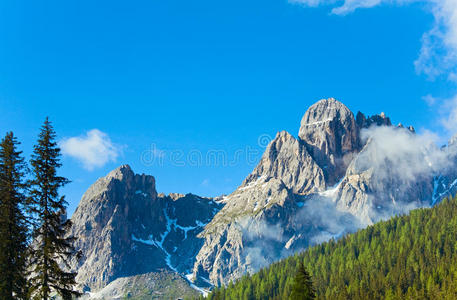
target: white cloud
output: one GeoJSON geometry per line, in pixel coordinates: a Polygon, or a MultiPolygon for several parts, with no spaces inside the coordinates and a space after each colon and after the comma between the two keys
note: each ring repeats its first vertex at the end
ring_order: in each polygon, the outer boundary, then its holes
{"type": "Polygon", "coordinates": [[[354,163],[355,171],[360,172],[373,168],[377,171],[378,178],[385,182],[389,180],[390,176],[393,176],[402,182],[413,182],[425,175],[436,173],[450,165],[449,157],[436,146],[437,136],[430,132],[426,132],[421,134],[412,134],[406,129],[382,126],[381,127],[373,126],[368,129],[364,129],[361,133],[362,139],[369,141],[354,163]]]}
{"type": "Polygon", "coordinates": [[[455,77],[457,62],[457,0],[429,0],[431,12],[433,13],[435,20],[433,27],[423,35],[422,42],[422,46],[419,57],[415,63],[417,71],[428,75],[433,78],[446,73],[451,80],[455,77]]]}
{"type": "Polygon", "coordinates": [[[64,138],[60,143],[60,146],[64,155],[70,156],[80,161],[86,169],[91,170],[95,168],[104,166],[108,162],[116,160],[120,152],[120,147],[112,143],[112,142],[107,134],[97,129],[92,129],[84,135],[77,137],[64,138]]]}
{"type": "Polygon", "coordinates": [[[457,133],[457,95],[454,97],[444,101],[439,110],[441,117],[440,121],[442,126],[447,130],[450,135],[453,135],[457,133]]]}
{"type": "Polygon", "coordinates": [[[432,106],[436,104],[437,100],[437,98],[433,97],[433,96],[429,94],[427,95],[422,97],[422,99],[428,106],[432,106]]]}
{"type": "Polygon", "coordinates": [[[332,13],[336,14],[340,14],[342,15],[350,13],[359,8],[369,8],[381,4],[382,0],[346,0],[342,6],[338,7],[332,9],[332,13]]]}
{"type": "MultiPolygon", "coordinates": [[[[294,3],[299,3],[307,6],[314,7],[321,5],[333,6],[332,11],[333,14],[344,15],[352,12],[359,8],[370,8],[382,4],[392,4],[401,5],[410,3],[415,2],[423,2],[425,1],[413,0],[343,0],[289,0],[289,2],[294,3]]],[[[428,0],[431,1],[440,1],[438,0],[428,0]]]]}
{"type": "Polygon", "coordinates": [[[302,4],[307,6],[314,7],[318,6],[322,4],[332,4],[336,2],[336,0],[333,1],[329,0],[293,0],[289,0],[290,3],[295,3],[302,4]]]}
{"type": "Polygon", "coordinates": [[[210,184],[210,180],[208,178],[204,179],[201,183],[201,186],[208,187],[210,184]]]}
{"type": "Polygon", "coordinates": [[[423,101],[427,103],[433,110],[434,114],[433,118],[437,121],[435,123],[445,130],[441,133],[446,135],[441,136],[437,139],[441,142],[446,142],[446,137],[453,136],[457,134],[457,95],[446,99],[447,98],[434,97],[431,95],[427,95],[422,97],[423,101]]]}
{"type": "Polygon", "coordinates": [[[427,75],[432,78],[442,75],[446,75],[450,81],[457,79],[457,0],[356,0],[290,0],[291,3],[298,3],[312,7],[323,5],[332,6],[332,14],[343,15],[351,13],[360,8],[371,8],[382,4],[393,5],[403,5],[416,2],[425,3],[425,7],[433,14],[435,20],[432,28],[423,35],[422,40],[422,44],[419,56],[414,63],[417,71],[427,75]]]}

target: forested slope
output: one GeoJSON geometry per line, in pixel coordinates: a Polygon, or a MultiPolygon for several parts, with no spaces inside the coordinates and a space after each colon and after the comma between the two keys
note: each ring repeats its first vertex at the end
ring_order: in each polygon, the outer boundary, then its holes
{"type": "Polygon", "coordinates": [[[312,276],[318,299],[457,299],[457,198],[449,200],[447,198],[433,208],[412,210],[409,214],[378,223],[354,234],[348,235],[337,241],[333,240],[310,248],[303,253],[285,259],[266,268],[251,276],[245,276],[234,284],[224,288],[215,289],[208,299],[288,299],[299,260],[304,262],[305,267],[312,276]]]}

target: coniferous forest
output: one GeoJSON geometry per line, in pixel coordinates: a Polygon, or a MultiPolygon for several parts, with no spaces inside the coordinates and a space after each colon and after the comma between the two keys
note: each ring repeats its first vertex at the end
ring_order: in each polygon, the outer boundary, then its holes
{"type": "Polygon", "coordinates": [[[350,234],[337,241],[333,240],[310,248],[304,252],[275,263],[251,276],[247,275],[235,283],[214,290],[207,299],[311,299],[294,297],[294,275],[302,263],[311,276],[317,299],[457,299],[457,197],[453,199],[446,199],[434,207],[414,210],[408,215],[395,217],[389,220],[378,223],[354,234],[350,234]]]}
{"type": "Polygon", "coordinates": [[[68,263],[71,258],[79,255],[72,247],[73,237],[67,235],[72,223],[66,217],[66,208],[67,204],[64,197],[59,194],[59,189],[69,181],[65,178],[58,176],[58,169],[61,165],[60,160],[60,150],[56,141],[56,134],[50,122],[47,118],[41,129],[37,142],[34,147],[29,166],[22,155],[22,151],[18,150],[20,143],[11,131],[0,142],[0,299],[48,299],[58,294],[63,299],[70,299],[80,294],[74,290],[76,273],[68,272],[68,263]]]}

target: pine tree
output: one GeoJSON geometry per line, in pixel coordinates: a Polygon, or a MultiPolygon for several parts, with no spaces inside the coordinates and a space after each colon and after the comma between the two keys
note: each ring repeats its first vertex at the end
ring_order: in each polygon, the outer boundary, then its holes
{"type": "Polygon", "coordinates": [[[47,300],[53,292],[57,292],[65,299],[71,299],[72,295],[80,295],[74,289],[76,273],[66,271],[69,267],[69,261],[76,253],[72,245],[74,241],[74,237],[68,237],[67,234],[72,225],[71,221],[66,219],[66,202],[63,196],[59,196],[59,188],[70,182],[65,178],[57,175],[57,169],[61,166],[60,159],[60,150],[55,142],[56,134],[47,117],[40,131],[38,142],[34,147],[31,161],[32,173],[31,188],[32,210],[36,218],[36,224],[34,225],[31,263],[33,267],[31,281],[32,287],[31,294],[33,298],[47,300]]]}
{"type": "Polygon", "coordinates": [[[24,299],[26,294],[26,257],[28,230],[27,221],[24,212],[26,205],[24,174],[26,166],[24,160],[21,156],[22,152],[17,150],[19,143],[11,131],[2,139],[0,146],[0,299],[24,299]]]}
{"type": "Polygon", "coordinates": [[[290,297],[291,300],[306,300],[315,299],[315,293],[311,277],[306,270],[302,261],[299,264],[298,270],[295,277],[290,297]]]}

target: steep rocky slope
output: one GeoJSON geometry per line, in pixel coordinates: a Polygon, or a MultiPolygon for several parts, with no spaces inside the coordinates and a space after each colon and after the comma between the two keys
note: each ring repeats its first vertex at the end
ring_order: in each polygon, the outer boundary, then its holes
{"type": "MultiPolygon", "coordinates": [[[[297,138],[283,130],[271,141],[257,166],[233,193],[217,200],[188,195],[171,194],[167,196],[156,193],[155,180],[152,176],[134,174],[128,165],[122,166],[97,181],[85,194],[72,219],[74,223],[73,234],[79,237],[77,246],[84,254],[83,259],[71,266],[78,271],[77,279],[83,289],[95,293],[117,279],[116,290],[127,291],[118,284],[141,282],[142,274],[174,273],[184,282],[195,288],[226,284],[247,272],[252,272],[283,257],[302,250],[311,245],[335,238],[396,214],[405,213],[413,208],[433,205],[444,197],[457,192],[457,138],[452,139],[447,146],[439,148],[429,139],[415,133],[413,127],[394,126],[385,114],[366,116],[359,112],[356,117],[344,104],[332,98],[319,101],[307,110],[301,122],[297,138]]],[[[114,293],[112,288],[106,287],[105,292],[114,293]]]]}
{"type": "Polygon", "coordinates": [[[325,174],[326,183],[331,186],[338,181],[344,173],[347,167],[361,147],[360,135],[359,133],[360,129],[357,125],[352,112],[343,104],[332,98],[320,101],[310,107],[305,114],[301,122],[299,132],[299,137],[308,150],[311,156],[317,163],[325,174]]]}
{"type": "Polygon", "coordinates": [[[302,118],[298,140],[286,132],[280,132],[267,148],[259,164],[236,191],[224,199],[226,205],[205,228],[199,236],[206,241],[197,256],[194,268],[194,278],[198,282],[204,278],[216,285],[224,284],[246,272],[256,270],[260,267],[306,247],[357,229],[394,215],[408,212],[412,208],[428,206],[456,191],[456,174],[451,172],[456,161],[453,144],[440,150],[433,145],[427,145],[416,136],[412,127],[406,129],[401,125],[394,127],[384,113],[368,117],[359,112],[356,120],[353,114],[345,105],[332,98],[322,100],[311,106],[302,118]]]}
{"type": "Polygon", "coordinates": [[[104,287],[114,279],[158,271],[164,269],[184,273],[191,269],[196,254],[203,243],[196,236],[213,217],[222,206],[213,200],[189,194],[185,195],[174,194],[169,196],[158,195],[155,188],[155,179],[151,176],[134,174],[128,165],[123,165],[92,185],[84,195],[72,218],[73,223],[72,234],[78,237],[76,247],[82,251],[83,259],[73,262],[72,268],[78,271],[77,281],[84,291],[96,291],[104,287]]]}

